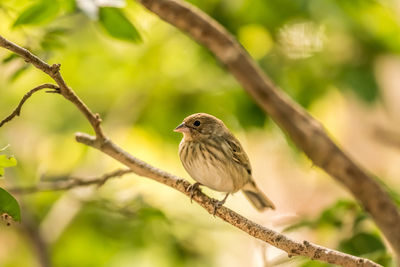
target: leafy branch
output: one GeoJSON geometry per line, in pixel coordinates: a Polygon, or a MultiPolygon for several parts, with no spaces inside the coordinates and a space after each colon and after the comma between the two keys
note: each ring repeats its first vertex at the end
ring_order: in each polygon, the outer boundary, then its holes
{"type": "MultiPolygon", "coordinates": [[[[150,178],[173,188],[190,197],[191,193],[188,190],[190,183],[174,175],[170,174],[134,157],[115,144],[105,136],[100,125],[101,120],[99,115],[92,112],[66,83],[60,73],[60,64],[56,64],[50,65],[45,62],[27,50],[11,42],[0,36],[0,46],[5,48],[21,56],[26,62],[30,63],[50,76],[57,84],[60,89],[60,94],[75,105],[84,115],[92,126],[96,135],[95,137],[80,133],[75,134],[77,141],[93,147],[112,157],[130,168],[130,170],[138,175],[150,178]]],[[[313,259],[344,266],[381,266],[369,260],[319,246],[306,241],[300,242],[295,241],[284,235],[262,226],[225,207],[220,207],[214,215],[252,236],[287,252],[289,256],[303,256],[313,259]]],[[[215,200],[205,195],[201,191],[197,190],[192,199],[205,209],[211,214],[214,209],[214,204],[215,200]]]]}

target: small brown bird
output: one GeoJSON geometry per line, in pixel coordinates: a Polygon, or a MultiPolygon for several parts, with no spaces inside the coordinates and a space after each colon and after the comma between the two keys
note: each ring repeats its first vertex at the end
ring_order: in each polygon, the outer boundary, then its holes
{"type": "Polygon", "coordinates": [[[203,185],[220,192],[226,192],[224,199],[217,202],[214,211],[219,207],[224,204],[229,194],[236,192],[241,189],[245,195],[257,210],[261,211],[267,208],[275,209],[274,205],[257,187],[252,177],[252,172],[249,159],[239,142],[228,129],[221,120],[211,115],[204,113],[198,113],[186,117],[180,125],[175,128],[174,132],[180,132],[184,135],[179,147],[179,155],[182,163],[185,169],[196,182],[189,189],[193,193],[197,189],[199,185],[203,185]]]}

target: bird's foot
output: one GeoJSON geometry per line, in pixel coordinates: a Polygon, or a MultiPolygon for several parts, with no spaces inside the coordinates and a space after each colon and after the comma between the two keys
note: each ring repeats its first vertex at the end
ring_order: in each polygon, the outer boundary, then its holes
{"type": "Polygon", "coordinates": [[[215,216],[218,208],[220,208],[225,202],[229,194],[228,192],[223,199],[219,201],[215,200],[213,203],[213,216],[215,216]]]}
{"type": "Polygon", "coordinates": [[[193,195],[194,197],[194,193],[198,188],[199,190],[199,187],[201,184],[197,182],[195,183],[190,185],[186,190],[188,192],[190,192],[190,200],[192,204],[193,195]]]}
{"type": "Polygon", "coordinates": [[[215,216],[218,208],[219,208],[223,205],[225,201],[219,201],[215,200],[217,201],[213,202],[213,216],[215,216]]]}

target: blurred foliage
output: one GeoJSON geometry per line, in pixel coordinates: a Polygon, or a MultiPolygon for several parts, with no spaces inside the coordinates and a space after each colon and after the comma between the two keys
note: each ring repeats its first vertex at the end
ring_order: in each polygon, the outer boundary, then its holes
{"type": "Polygon", "coordinates": [[[239,33],[239,40],[241,40],[241,32],[250,25],[262,30],[253,31],[251,37],[241,42],[248,48],[253,55],[252,47],[257,37],[261,40],[268,39],[257,45],[257,49],[263,45],[267,48],[271,46],[270,37],[274,44],[272,49],[265,49],[265,57],[256,56],[260,63],[277,83],[303,105],[307,107],[314,101],[333,87],[342,90],[351,90],[362,99],[369,102],[376,100],[379,94],[379,90],[376,83],[373,66],[375,59],[383,53],[398,53],[400,48],[400,41],[398,37],[400,32],[399,23],[393,10],[395,1],[341,1],[337,0],[311,1],[282,1],[276,0],[268,1],[258,0],[252,1],[226,1],[191,1],[205,10],[235,34],[239,33]],[[285,50],[293,51],[301,47],[305,57],[296,56],[291,53],[285,54],[285,50]],[[315,41],[323,43],[321,49],[315,49],[315,41]],[[289,29],[291,34],[285,34],[289,29]],[[313,28],[320,29],[316,32],[313,28]],[[250,47],[245,45],[250,42],[250,47]],[[295,27],[301,25],[305,27],[295,27]]]}
{"type": "MultiPolygon", "coordinates": [[[[349,2],[336,0],[316,1],[278,1],[212,0],[208,1],[191,1],[227,27],[243,44],[278,85],[306,108],[329,90],[342,90],[351,91],[367,102],[374,102],[380,94],[374,75],[374,62],[382,53],[398,53],[400,49],[400,39],[391,37],[400,35],[400,29],[392,9],[394,2],[364,1],[349,2]],[[370,18],[374,18],[380,23],[370,23],[370,18]]],[[[230,113],[247,118],[257,117],[254,121],[239,119],[243,127],[255,126],[259,127],[264,125],[265,115],[260,110],[245,94],[225,72],[219,72],[220,77],[207,75],[207,72],[217,73],[214,66],[204,66],[200,61],[213,61],[208,52],[198,47],[184,49],[179,53],[180,48],[174,40],[179,39],[174,31],[167,29],[168,35],[173,37],[171,41],[165,39],[165,48],[149,47],[138,51],[146,50],[152,60],[159,58],[159,62],[149,61],[144,58],[134,58],[152,71],[153,81],[141,71],[142,80],[151,81],[148,86],[137,84],[141,91],[148,91],[147,97],[143,97],[145,114],[150,110],[161,110],[157,108],[172,102],[177,109],[155,114],[161,122],[172,118],[178,121],[185,115],[198,111],[204,104],[204,99],[215,99],[214,103],[210,103],[208,112],[218,115],[230,113]],[[164,77],[157,77],[163,63],[186,57],[193,61],[187,67],[194,79],[183,78],[186,72],[171,62],[169,73],[162,70],[164,77]],[[223,99],[233,101],[222,107],[218,105],[223,99]],[[199,75],[203,75],[203,84],[194,83],[199,75]],[[167,48],[172,58],[167,56],[161,57],[167,48]],[[211,70],[198,73],[192,71],[207,68],[211,70]],[[217,81],[227,81],[221,84],[217,81]]],[[[110,7],[110,2],[104,1],[105,6],[95,6],[95,2],[83,1],[76,3],[72,0],[49,1],[45,0],[26,5],[27,1],[19,0],[9,0],[2,3],[3,9],[12,16],[11,25],[22,26],[27,25],[40,32],[39,37],[29,41],[29,48],[41,56],[49,57],[53,51],[61,48],[67,44],[63,39],[70,38],[77,32],[87,34],[84,29],[94,22],[101,25],[107,33],[116,38],[137,42],[143,39],[136,28],[148,27],[140,23],[141,11],[129,1],[125,4],[134,8],[119,9],[120,3],[110,7]]],[[[151,125],[145,123],[152,115],[139,121],[149,127],[159,129],[163,135],[172,128],[161,124],[151,125]]],[[[27,70],[25,66],[20,66],[10,78],[14,79],[27,70]]],[[[150,36],[157,33],[146,32],[147,39],[158,39],[150,36]]],[[[84,44],[80,49],[84,51],[89,48],[84,44]]],[[[90,33],[93,38],[101,38],[90,33]]],[[[10,59],[8,54],[4,60],[10,59]]],[[[119,63],[116,57],[114,63],[119,63]]],[[[113,65],[113,62],[103,63],[113,65]]]]}
{"type": "Polygon", "coordinates": [[[205,254],[197,244],[199,238],[196,234],[180,239],[173,224],[162,211],[147,205],[138,198],[122,208],[106,201],[89,202],[59,239],[53,249],[53,261],[55,266],[132,266],[136,265],[143,266],[206,266],[210,264],[205,254]],[[92,257],[86,256],[89,250],[92,257]],[[77,256],[81,261],[76,261],[77,256]]]}
{"type": "Polygon", "coordinates": [[[13,26],[16,26],[30,24],[39,24],[48,21],[50,21],[58,15],[59,5],[60,4],[56,1],[45,0],[37,2],[30,6],[21,13],[15,21],[13,26]]]}
{"type": "MultiPolygon", "coordinates": [[[[12,219],[16,221],[20,221],[21,220],[20,209],[19,205],[15,198],[9,193],[4,189],[0,187],[0,214],[2,218],[3,219],[4,219],[8,222],[8,216],[11,216],[12,219]]],[[[4,168],[16,166],[17,162],[15,158],[14,157],[10,157],[6,155],[0,155],[0,177],[4,176],[4,168]]],[[[6,149],[7,147],[0,149],[0,152],[6,149]]]]}
{"type": "MultiPolygon", "coordinates": [[[[339,200],[336,203],[322,211],[322,213],[314,220],[304,219],[295,224],[288,227],[284,230],[286,232],[298,230],[301,228],[308,228],[317,231],[329,232],[338,242],[336,249],[343,252],[353,255],[368,258],[384,266],[395,266],[394,260],[386,248],[382,239],[376,227],[371,225],[365,212],[361,209],[357,203],[346,200],[339,200]]],[[[331,265],[308,260],[300,266],[304,267],[325,266],[331,266],[331,265]]]]}
{"type": "Polygon", "coordinates": [[[4,168],[9,167],[15,166],[17,163],[16,159],[14,157],[10,157],[6,155],[0,155],[0,177],[4,175],[4,168]]]}
{"type": "MultiPolygon", "coordinates": [[[[2,0],[0,4],[0,34],[26,48],[50,63],[61,63],[63,77],[91,109],[102,115],[105,131],[141,158],[171,168],[172,156],[181,137],[171,131],[188,115],[197,112],[211,113],[222,119],[234,131],[268,128],[269,119],[225,69],[214,58],[210,53],[174,28],[156,18],[133,1],[47,0],[2,0]]],[[[333,0],[206,0],[189,1],[209,14],[227,28],[236,37],[273,81],[304,107],[308,108],[334,90],[344,95],[353,94],[366,103],[372,104],[382,100],[375,73],[377,59],[384,54],[398,54],[400,50],[400,29],[395,0],[359,0],[355,1],[333,0]]],[[[165,213],[179,207],[180,203],[146,187],[152,198],[165,197],[162,208],[149,205],[137,198],[122,207],[118,205],[139,190],[137,184],[125,184],[121,180],[122,185],[100,190],[85,202],[58,239],[49,245],[52,263],[57,266],[212,266],[217,264],[214,254],[232,251],[224,247],[214,253],[216,242],[211,231],[202,231],[196,224],[198,217],[190,215],[188,220],[178,226],[165,213]]],[[[86,147],[75,143],[72,137],[76,131],[92,131],[84,117],[60,96],[39,93],[24,104],[21,116],[1,128],[0,139],[11,144],[20,164],[8,172],[4,183],[14,185],[33,185],[39,182],[43,173],[54,175],[77,172],[88,173],[102,173],[116,166],[86,147]]],[[[377,230],[357,204],[350,201],[340,201],[326,209],[315,219],[304,219],[286,230],[311,229],[315,235],[330,235],[336,242],[336,248],[352,254],[370,258],[388,267],[392,261],[377,230]]],[[[8,51],[0,50],[0,117],[6,116],[14,108],[25,92],[40,83],[49,82],[47,77],[8,51]]],[[[30,211],[39,228],[47,221],[67,193],[53,192],[20,197],[25,209],[30,211]]],[[[21,252],[22,257],[0,257],[8,259],[1,266],[35,266],[35,251],[21,230],[4,238],[12,251],[21,252]]],[[[0,156],[0,175],[8,163],[11,159],[0,156]]],[[[330,266],[319,262],[303,261],[301,266],[330,266]]],[[[400,196],[391,188],[385,186],[399,204],[400,196]]],[[[239,256],[232,254],[228,256],[234,260],[239,256]]]]}
{"type": "Polygon", "coordinates": [[[0,212],[1,216],[7,220],[7,216],[11,216],[13,220],[17,221],[21,221],[20,208],[17,201],[15,199],[12,195],[2,188],[0,188],[0,212]]]}
{"type": "Polygon", "coordinates": [[[110,35],[119,39],[125,40],[129,40],[135,42],[141,41],[141,38],[138,32],[131,22],[124,16],[120,9],[116,8],[103,7],[99,9],[99,20],[101,24],[110,35]]]}

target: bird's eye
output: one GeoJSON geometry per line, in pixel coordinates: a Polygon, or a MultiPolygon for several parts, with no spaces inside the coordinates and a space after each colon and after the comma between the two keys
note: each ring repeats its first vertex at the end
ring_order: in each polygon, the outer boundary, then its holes
{"type": "Polygon", "coordinates": [[[198,126],[200,125],[200,121],[198,120],[197,120],[192,124],[197,127],[198,126]]]}

